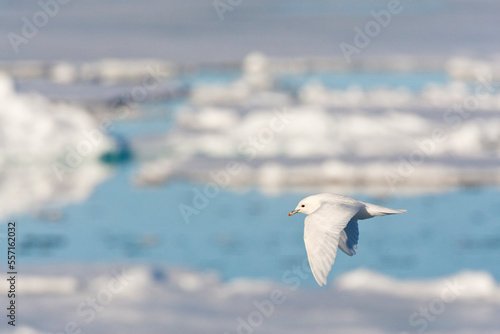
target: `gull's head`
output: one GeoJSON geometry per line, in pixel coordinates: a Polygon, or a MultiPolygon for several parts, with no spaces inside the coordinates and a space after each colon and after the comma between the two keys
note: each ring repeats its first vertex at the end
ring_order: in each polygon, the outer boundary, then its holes
{"type": "Polygon", "coordinates": [[[290,216],[296,213],[302,213],[307,215],[311,214],[317,210],[321,205],[321,201],[316,197],[318,196],[310,196],[300,201],[296,208],[287,215],[290,216]]]}

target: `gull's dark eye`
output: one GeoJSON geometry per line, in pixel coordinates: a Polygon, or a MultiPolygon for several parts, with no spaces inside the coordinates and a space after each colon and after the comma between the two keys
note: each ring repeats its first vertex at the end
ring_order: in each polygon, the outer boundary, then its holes
{"type": "Polygon", "coordinates": [[[301,207],[305,207],[305,205],[301,205],[301,207]]]}

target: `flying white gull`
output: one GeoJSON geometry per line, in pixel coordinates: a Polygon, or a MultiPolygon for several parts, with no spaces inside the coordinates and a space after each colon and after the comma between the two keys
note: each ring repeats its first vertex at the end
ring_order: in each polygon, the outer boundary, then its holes
{"type": "Polygon", "coordinates": [[[302,213],[308,215],[305,219],[304,240],[309,262],[313,275],[320,286],[326,284],[326,279],[336,258],[337,249],[339,248],[345,253],[350,256],[356,254],[355,250],[357,246],[359,236],[358,225],[358,220],[367,219],[376,216],[381,216],[406,212],[406,210],[395,210],[356,200],[342,195],[324,193],[307,197],[300,201],[296,208],[288,214],[290,216],[296,213],[302,213]]]}

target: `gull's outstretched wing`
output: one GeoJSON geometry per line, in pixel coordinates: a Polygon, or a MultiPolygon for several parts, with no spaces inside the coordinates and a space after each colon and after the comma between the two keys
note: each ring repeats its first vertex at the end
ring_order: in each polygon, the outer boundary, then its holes
{"type": "Polygon", "coordinates": [[[356,254],[355,250],[357,247],[359,236],[358,224],[357,220],[351,219],[340,235],[338,246],[345,254],[351,256],[356,254]]]}
{"type": "MultiPolygon", "coordinates": [[[[347,234],[344,230],[352,218],[364,205],[360,202],[354,200],[346,202],[330,201],[322,204],[320,208],[313,213],[307,216],[305,220],[304,236],[304,240],[309,262],[313,275],[320,286],[326,284],[326,279],[335,260],[337,251],[342,233],[346,234],[347,238],[342,242],[346,247],[349,240],[349,235],[357,241],[357,233],[354,233],[354,228],[348,230],[347,234]]],[[[357,232],[357,221],[353,221],[355,225],[357,232]]]]}

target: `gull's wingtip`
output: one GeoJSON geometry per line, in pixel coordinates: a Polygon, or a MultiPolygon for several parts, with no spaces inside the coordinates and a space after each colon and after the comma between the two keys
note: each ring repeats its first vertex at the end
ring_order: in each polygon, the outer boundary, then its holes
{"type": "Polygon", "coordinates": [[[326,279],[318,279],[315,277],[317,284],[321,287],[325,285],[326,285],[327,281],[326,283],[326,279]]]}

